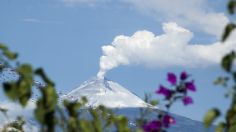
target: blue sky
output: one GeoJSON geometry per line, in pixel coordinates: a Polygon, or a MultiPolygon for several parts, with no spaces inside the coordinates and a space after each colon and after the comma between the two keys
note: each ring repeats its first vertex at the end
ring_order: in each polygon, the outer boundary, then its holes
{"type": "MultiPolygon", "coordinates": [[[[195,35],[184,45],[196,45],[201,44],[204,48],[194,47],[186,47],[191,51],[197,51],[194,54],[187,51],[175,50],[165,46],[166,51],[162,51],[155,45],[152,49],[133,53],[128,56],[125,52],[131,52],[125,48],[119,48],[120,53],[125,59],[127,63],[117,61],[117,68],[113,68],[107,72],[106,77],[119,83],[141,97],[144,97],[144,93],[154,93],[160,84],[164,84],[168,86],[166,82],[166,72],[174,72],[178,74],[182,71],[187,71],[195,79],[198,90],[192,95],[194,99],[194,105],[185,107],[182,103],[178,103],[173,107],[172,112],[197,120],[201,120],[205,112],[212,107],[219,107],[224,111],[228,106],[229,102],[224,99],[224,92],[223,88],[214,86],[213,82],[216,77],[225,73],[220,68],[218,63],[220,56],[229,49],[217,45],[219,37],[224,26],[228,20],[225,10],[226,2],[219,0],[213,2],[205,0],[177,0],[178,3],[158,0],[152,0],[148,1],[142,0],[119,0],[115,1],[109,0],[43,0],[39,1],[29,0],[2,0],[0,3],[0,14],[1,18],[0,25],[0,41],[8,45],[11,49],[20,53],[19,60],[31,63],[36,67],[43,67],[51,78],[56,82],[57,90],[66,93],[80,85],[84,81],[96,75],[99,70],[99,60],[103,53],[101,47],[105,45],[110,45],[117,36],[124,35],[129,39],[136,31],[141,31],[141,39],[145,30],[157,36],[166,34],[162,28],[163,23],[170,22],[177,24],[173,28],[186,29],[187,35],[183,37],[191,37],[191,33],[195,35]],[[192,60],[186,57],[186,61],[178,62],[178,57],[185,57],[185,56],[192,56],[192,60]],[[143,58],[134,61],[131,59],[143,54],[143,58]],[[207,48],[203,46],[215,44],[218,46],[207,48]],[[172,56],[171,59],[165,59],[164,56],[172,56]],[[154,53],[158,52],[150,57],[150,53],[154,53]],[[159,59],[163,57],[165,61],[159,59]]],[[[178,34],[171,38],[166,39],[179,42],[178,34]]],[[[231,49],[236,47],[229,42],[231,49]]],[[[113,42],[120,46],[120,42],[113,42]]],[[[157,95],[153,94],[153,98],[157,98],[157,95]]],[[[133,41],[139,42],[138,38],[133,41]]],[[[155,41],[151,43],[159,43],[155,41]]]]}

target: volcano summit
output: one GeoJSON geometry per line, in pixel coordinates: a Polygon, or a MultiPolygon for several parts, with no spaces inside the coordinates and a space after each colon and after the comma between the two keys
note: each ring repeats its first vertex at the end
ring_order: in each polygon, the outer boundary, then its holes
{"type": "Polygon", "coordinates": [[[137,96],[129,91],[125,88],[117,83],[112,81],[105,78],[101,78],[95,77],[90,80],[86,81],[81,85],[67,94],[63,96],[62,95],[62,99],[66,99],[70,101],[74,101],[79,100],[82,98],[80,97],[85,97],[88,99],[88,103],[86,105],[89,107],[96,107],[100,105],[103,105],[109,108],[124,108],[147,107],[151,107],[151,105],[145,102],[137,96]]]}

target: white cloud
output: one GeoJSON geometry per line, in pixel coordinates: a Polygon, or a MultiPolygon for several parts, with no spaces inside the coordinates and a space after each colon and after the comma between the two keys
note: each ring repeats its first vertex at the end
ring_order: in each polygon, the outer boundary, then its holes
{"type": "Polygon", "coordinates": [[[69,5],[78,5],[85,4],[90,6],[94,6],[99,3],[104,3],[112,0],[62,0],[63,2],[69,5]]]}
{"type": "Polygon", "coordinates": [[[138,31],[131,36],[126,36],[122,35],[115,37],[111,45],[103,46],[102,48],[103,54],[100,59],[100,70],[98,74],[99,77],[103,77],[107,71],[112,69],[121,65],[132,65],[137,64],[144,65],[148,67],[163,67],[172,66],[195,67],[204,67],[212,65],[219,63],[223,55],[231,50],[236,50],[236,45],[232,39],[229,39],[226,44],[222,44],[218,42],[210,44],[190,44],[190,40],[193,38],[193,33],[186,29],[177,25],[176,23],[171,22],[169,23],[164,23],[163,26],[164,33],[160,35],[155,36],[152,32],[144,30],[145,31],[138,31]]]}
{"type": "Polygon", "coordinates": [[[61,0],[68,3],[94,3],[98,1],[99,0],[61,0]]]}
{"type": "Polygon", "coordinates": [[[224,27],[228,22],[229,21],[227,17],[222,13],[218,13],[213,10],[209,5],[207,0],[147,0],[121,0],[133,6],[140,11],[147,14],[152,16],[156,19],[163,22],[164,21],[173,21],[177,23],[182,26],[188,27],[188,28],[196,30],[196,29],[207,33],[212,35],[216,35],[217,37],[221,34],[224,27]]]}
{"type": "Polygon", "coordinates": [[[32,18],[25,18],[21,20],[21,21],[25,22],[36,23],[49,24],[62,24],[62,22],[61,21],[47,20],[43,20],[32,18]]]}

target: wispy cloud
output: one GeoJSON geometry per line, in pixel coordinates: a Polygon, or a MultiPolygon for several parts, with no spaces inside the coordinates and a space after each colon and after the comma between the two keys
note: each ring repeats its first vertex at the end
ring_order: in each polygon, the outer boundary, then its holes
{"type": "MultiPolygon", "coordinates": [[[[140,13],[148,15],[160,22],[173,21],[180,25],[196,31],[197,30],[218,37],[220,36],[222,32],[224,27],[228,22],[229,21],[227,17],[225,16],[223,12],[219,12],[215,11],[212,7],[209,6],[209,0],[147,0],[116,0],[119,2],[129,5],[135,9],[137,9],[140,13]]],[[[72,5],[90,5],[94,6],[99,4],[103,4],[109,2],[113,2],[110,0],[62,0],[64,3],[72,5]]]]}
{"type": "Polygon", "coordinates": [[[141,12],[151,16],[155,19],[159,21],[173,21],[177,23],[182,26],[188,27],[188,28],[202,31],[212,35],[218,36],[221,34],[224,27],[229,20],[228,19],[224,14],[223,12],[219,12],[215,11],[214,10],[213,8],[209,6],[209,0],[147,0],[149,1],[143,0],[120,0],[134,7],[141,12]]]}
{"type": "Polygon", "coordinates": [[[64,23],[60,21],[50,20],[43,20],[32,18],[25,18],[20,20],[24,22],[34,23],[47,24],[62,24],[64,23]]]}
{"type": "Polygon", "coordinates": [[[102,3],[103,4],[107,2],[111,1],[113,0],[60,0],[63,2],[67,4],[68,5],[74,6],[75,5],[88,5],[92,7],[96,6],[97,4],[101,4],[102,3]]]}

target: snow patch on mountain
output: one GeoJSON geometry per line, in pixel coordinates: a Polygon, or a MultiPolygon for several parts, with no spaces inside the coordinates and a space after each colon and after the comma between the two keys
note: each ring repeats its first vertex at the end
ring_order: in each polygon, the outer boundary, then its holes
{"type": "Polygon", "coordinates": [[[145,102],[137,96],[129,91],[125,88],[119,84],[106,78],[101,78],[95,77],[90,80],[83,83],[77,88],[73,90],[67,94],[62,96],[61,99],[65,99],[71,101],[75,101],[79,100],[83,97],[86,97],[88,100],[88,104],[87,102],[86,106],[91,107],[96,107],[100,105],[103,105],[109,108],[123,108],[134,107],[132,108],[139,107],[152,107],[151,105],[145,102]]]}

